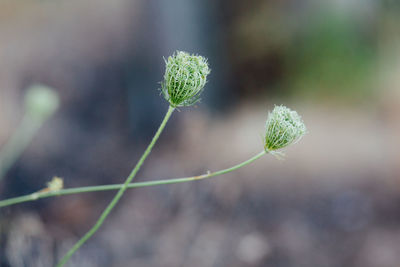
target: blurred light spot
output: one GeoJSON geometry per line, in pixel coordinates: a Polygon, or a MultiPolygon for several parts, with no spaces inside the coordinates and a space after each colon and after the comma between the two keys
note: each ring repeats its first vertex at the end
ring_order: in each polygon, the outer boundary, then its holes
{"type": "Polygon", "coordinates": [[[239,243],[237,250],[237,255],[239,259],[247,263],[252,264],[258,263],[260,260],[271,252],[270,246],[264,237],[259,233],[250,233],[242,238],[239,243]]]}

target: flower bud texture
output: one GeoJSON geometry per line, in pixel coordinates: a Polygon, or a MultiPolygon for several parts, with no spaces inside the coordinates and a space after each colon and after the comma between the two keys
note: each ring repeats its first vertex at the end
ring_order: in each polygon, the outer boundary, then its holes
{"type": "Polygon", "coordinates": [[[298,141],[306,132],[306,128],[301,118],[296,111],[293,111],[288,108],[284,106],[275,106],[274,110],[268,114],[268,117],[266,123],[266,129],[265,142],[264,147],[266,151],[273,151],[287,146],[298,141]]]}
{"type": "Polygon", "coordinates": [[[170,105],[174,107],[185,106],[191,106],[200,100],[200,95],[206,83],[207,76],[210,72],[207,61],[204,57],[196,55],[191,55],[185,52],[177,51],[165,61],[166,63],[166,71],[164,76],[164,80],[161,84],[161,90],[166,100],[169,101],[170,105]]]}

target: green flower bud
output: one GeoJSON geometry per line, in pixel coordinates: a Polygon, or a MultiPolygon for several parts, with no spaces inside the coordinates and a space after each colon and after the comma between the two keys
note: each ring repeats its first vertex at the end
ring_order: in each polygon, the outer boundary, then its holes
{"type": "Polygon", "coordinates": [[[164,80],[161,84],[161,90],[164,97],[173,107],[190,106],[201,100],[199,97],[206,83],[206,78],[210,71],[207,61],[204,57],[196,55],[191,55],[188,53],[180,51],[176,51],[172,56],[168,57],[168,60],[165,60],[166,64],[166,71],[164,76],[164,80]]]}
{"type": "Polygon", "coordinates": [[[55,112],[59,105],[59,99],[58,95],[55,91],[48,87],[41,85],[34,85],[27,89],[25,97],[25,106],[27,113],[33,117],[38,119],[43,120],[47,118],[55,112]]]}
{"type": "Polygon", "coordinates": [[[287,146],[298,141],[306,132],[306,128],[301,118],[296,111],[293,111],[288,108],[284,106],[275,106],[274,110],[268,114],[268,118],[266,122],[266,129],[265,142],[264,147],[267,152],[270,152],[287,146]]]}

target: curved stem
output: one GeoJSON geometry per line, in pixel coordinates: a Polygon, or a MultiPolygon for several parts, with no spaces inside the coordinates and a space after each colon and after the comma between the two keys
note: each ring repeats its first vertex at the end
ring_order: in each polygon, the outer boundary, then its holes
{"type": "MultiPolygon", "coordinates": [[[[12,198],[0,201],[0,208],[8,206],[25,202],[34,201],[43,198],[66,195],[82,193],[95,192],[113,190],[119,190],[124,184],[113,184],[109,185],[92,186],[65,189],[57,191],[53,191],[43,192],[39,191],[28,195],[12,198]]],[[[267,153],[263,150],[262,152],[243,162],[226,169],[198,176],[158,180],[132,183],[128,184],[127,188],[133,188],[153,186],[160,185],[173,184],[192,181],[199,180],[216,176],[224,174],[238,169],[256,160],[267,153]]]]}
{"type": "Polygon", "coordinates": [[[153,147],[158,139],[166,124],[173,112],[175,108],[169,106],[168,110],[162,122],[152,140],[138,162],[126,180],[110,203],[107,207],[103,212],[100,217],[95,224],[65,255],[60,261],[57,265],[57,267],[65,266],[65,264],[78,249],[99,229],[104,222],[107,217],[118,202],[128,187],[128,185],[133,179],[147,157],[150,153],[153,147]]]}

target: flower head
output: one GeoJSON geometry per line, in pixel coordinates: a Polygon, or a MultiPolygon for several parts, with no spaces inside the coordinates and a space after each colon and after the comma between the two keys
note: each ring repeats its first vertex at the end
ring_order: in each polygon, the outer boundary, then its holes
{"type": "Polygon", "coordinates": [[[306,128],[301,118],[296,111],[293,111],[286,107],[281,105],[282,106],[275,106],[272,112],[268,114],[268,118],[266,122],[266,129],[265,142],[264,147],[267,152],[276,150],[287,146],[298,141],[306,132],[306,128]]]}
{"type": "Polygon", "coordinates": [[[41,120],[45,119],[51,115],[55,112],[59,105],[59,98],[57,93],[52,89],[46,86],[42,85],[34,85],[27,89],[25,96],[25,107],[28,113],[34,118],[41,120]]]}
{"type": "Polygon", "coordinates": [[[177,51],[166,60],[166,69],[163,82],[161,84],[161,90],[166,100],[169,101],[170,105],[174,107],[185,106],[191,106],[200,100],[199,97],[206,83],[206,78],[210,71],[207,61],[204,57],[196,55],[191,55],[187,52],[177,51]]]}

